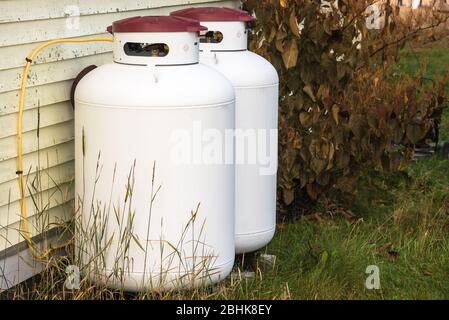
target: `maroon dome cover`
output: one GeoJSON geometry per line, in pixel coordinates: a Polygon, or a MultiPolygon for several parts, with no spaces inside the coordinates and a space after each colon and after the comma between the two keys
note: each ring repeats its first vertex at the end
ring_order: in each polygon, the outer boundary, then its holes
{"type": "Polygon", "coordinates": [[[236,9],[229,8],[209,7],[203,7],[199,8],[191,8],[175,11],[170,14],[174,16],[192,19],[199,21],[210,22],[227,21],[229,22],[234,21],[251,22],[256,20],[253,16],[249,15],[247,11],[236,9]]]}
{"type": "Polygon", "coordinates": [[[182,17],[172,16],[138,16],[115,21],[112,25],[107,28],[107,31],[111,33],[140,32],[196,32],[206,30],[208,28],[201,26],[198,21],[182,17]]]}

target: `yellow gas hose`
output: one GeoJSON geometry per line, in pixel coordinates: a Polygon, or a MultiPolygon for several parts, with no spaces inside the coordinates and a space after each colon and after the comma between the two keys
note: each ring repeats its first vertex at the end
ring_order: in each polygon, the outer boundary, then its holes
{"type": "Polygon", "coordinates": [[[17,151],[18,155],[17,160],[17,171],[20,196],[21,224],[23,235],[34,258],[38,260],[44,260],[53,251],[64,247],[68,244],[60,245],[60,246],[48,249],[41,253],[35,246],[32,241],[27,218],[24,184],[23,171],[22,139],[22,128],[24,105],[26,90],[27,80],[31,65],[33,60],[41,50],[53,44],[66,43],[91,42],[102,41],[112,42],[113,38],[103,38],[73,38],[61,39],[49,41],[39,46],[35,49],[32,52],[26,59],[26,64],[23,71],[20,90],[18,110],[17,131],[18,136],[17,139],[17,151]]]}

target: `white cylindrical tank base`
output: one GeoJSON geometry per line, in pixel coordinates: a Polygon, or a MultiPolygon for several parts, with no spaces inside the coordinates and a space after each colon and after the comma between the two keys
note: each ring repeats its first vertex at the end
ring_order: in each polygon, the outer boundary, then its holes
{"type": "Polygon", "coordinates": [[[214,266],[214,271],[207,275],[200,276],[191,274],[168,272],[163,275],[163,283],[159,274],[152,277],[147,273],[139,272],[126,272],[120,277],[113,278],[110,274],[114,274],[114,270],[106,270],[102,273],[92,274],[88,275],[89,280],[94,284],[118,290],[122,290],[126,292],[143,292],[147,291],[164,292],[174,290],[198,288],[217,283],[225,279],[232,271],[234,264],[234,259],[224,264],[214,266]]]}
{"type": "Polygon", "coordinates": [[[269,230],[256,233],[244,234],[235,234],[235,244],[236,254],[241,254],[258,250],[262,247],[267,244],[273,239],[275,232],[275,226],[269,230]]]}

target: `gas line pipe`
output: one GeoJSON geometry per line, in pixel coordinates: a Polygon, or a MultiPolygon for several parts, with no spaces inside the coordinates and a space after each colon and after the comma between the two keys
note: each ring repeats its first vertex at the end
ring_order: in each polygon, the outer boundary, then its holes
{"type": "Polygon", "coordinates": [[[21,226],[22,234],[33,257],[37,260],[43,260],[47,258],[51,252],[66,247],[67,243],[56,247],[47,249],[41,253],[32,241],[27,218],[27,214],[25,196],[23,172],[23,162],[22,139],[23,132],[22,131],[24,105],[26,90],[28,76],[33,60],[38,54],[43,49],[54,44],[67,43],[98,42],[112,42],[113,38],[101,37],[98,38],[66,38],[48,41],[44,43],[33,50],[30,55],[26,57],[26,64],[23,71],[22,76],[19,97],[17,128],[17,169],[16,174],[18,175],[19,197],[21,216],[21,226]]]}

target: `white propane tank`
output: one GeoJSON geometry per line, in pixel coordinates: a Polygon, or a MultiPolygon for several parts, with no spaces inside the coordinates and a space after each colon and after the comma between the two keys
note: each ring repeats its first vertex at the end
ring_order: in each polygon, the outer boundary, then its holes
{"type": "Polygon", "coordinates": [[[225,77],[213,69],[199,63],[199,30],[206,30],[198,22],[176,17],[149,16],[131,18],[117,21],[108,29],[114,36],[113,52],[114,62],[99,67],[84,76],[77,86],[75,95],[76,209],[81,221],[77,227],[76,252],[86,274],[93,282],[128,291],[157,290],[212,284],[224,278],[231,272],[234,261],[234,164],[195,162],[195,137],[190,134],[200,126],[203,130],[211,128],[223,135],[235,126],[235,97],[233,87],[225,77]]]}
{"type": "Polygon", "coordinates": [[[279,78],[275,69],[267,60],[256,54],[248,51],[248,34],[247,23],[256,20],[245,11],[227,8],[205,7],[207,8],[190,8],[174,12],[170,15],[194,19],[207,27],[209,31],[203,31],[200,42],[200,62],[213,67],[218,70],[230,80],[236,91],[236,231],[235,239],[236,243],[236,253],[252,252],[261,248],[270,242],[275,233],[276,215],[276,183],[277,161],[277,145],[279,78]],[[254,139],[250,142],[253,136],[257,136],[257,156],[255,150],[254,139]],[[270,164],[266,164],[265,154],[271,154],[270,164]],[[243,148],[242,146],[245,138],[247,143],[252,143],[243,148]],[[254,161],[256,155],[258,162],[254,161]],[[241,162],[245,157],[245,163],[241,162]]]}

